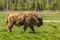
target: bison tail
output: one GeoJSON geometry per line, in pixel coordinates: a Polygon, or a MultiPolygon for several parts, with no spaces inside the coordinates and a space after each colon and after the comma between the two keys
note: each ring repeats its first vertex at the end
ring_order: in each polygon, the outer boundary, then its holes
{"type": "Polygon", "coordinates": [[[6,17],[6,26],[8,22],[8,19],[9,13],[6,17]]]}

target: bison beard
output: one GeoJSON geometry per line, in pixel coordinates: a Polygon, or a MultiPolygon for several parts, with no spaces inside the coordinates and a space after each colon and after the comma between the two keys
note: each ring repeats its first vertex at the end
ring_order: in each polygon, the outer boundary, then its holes
{"type": "Polygon", "coordinates": [[[20,12],[22,13],[12,14],[8,14],[6,22],[7,26],[8,26],[7,31],[10,32],[11,32],[11,30],[13,26],[14,25],[21,26],[19,25],[24,25],[23,29],[24,29],[25,32],[28,26],[34,33],[35,31],[33,26],[36,25],[39,27],[43,24],[42,19],[41,17],[37,17],[39,16],[33,12],[29,12],[25,13],[26,12],[20,12]]]}

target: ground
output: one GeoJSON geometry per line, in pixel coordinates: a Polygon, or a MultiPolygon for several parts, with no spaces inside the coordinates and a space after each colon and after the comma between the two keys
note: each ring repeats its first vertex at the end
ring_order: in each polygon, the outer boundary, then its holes
{"type": "MultiPolygon", "coordinates": [[[[7,27],[5,23],[5,21],[7,14],[5,13],[0,13],[0,40],[60,40],[60,22],[44,22],[42,26],[38,28],[37,26],[34,26],[36,33],[32,33],[32,31],[28,28],[26,32],[23,31],[23,26],[21,26],[19,27],[14,25],[13,29],[12,27],[12,32],[10,32],[8,33],[6,29],[7,29],[7,27]]],[[[43,20],[60,20],[60,14],[59,13],[55,14],[51,14],[53,13],[49,14],[45,13],[47,14],[39,14],[42,16],[43,20]]]]}

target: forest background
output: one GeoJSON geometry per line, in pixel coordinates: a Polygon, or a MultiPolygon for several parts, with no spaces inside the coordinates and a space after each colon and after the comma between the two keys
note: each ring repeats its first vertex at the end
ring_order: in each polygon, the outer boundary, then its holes
{"type": "Polygon", "coordinates": [[[0,11],[12,10],[13,11],[27,11],[25,10],[29,11],[33,10],[37,11],[44,10],[60,10],[60,0],[0,0],[0,11]]]}

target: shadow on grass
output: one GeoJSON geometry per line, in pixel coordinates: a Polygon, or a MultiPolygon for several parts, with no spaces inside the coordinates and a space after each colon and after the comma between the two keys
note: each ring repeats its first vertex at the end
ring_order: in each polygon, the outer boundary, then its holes
{"type": "Polygon", "coordinates": [[[31,34],[40,34],[42,32],[28,32],[31,34]]]}

